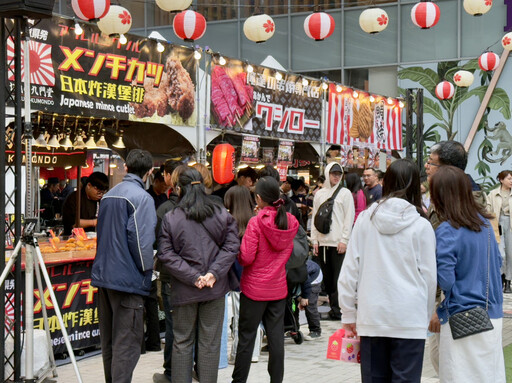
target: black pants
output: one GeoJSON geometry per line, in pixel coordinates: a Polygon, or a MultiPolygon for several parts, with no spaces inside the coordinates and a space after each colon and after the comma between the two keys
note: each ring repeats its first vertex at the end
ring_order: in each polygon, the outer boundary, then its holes
{"type": "Polygon", "coordinates": [[[312,289],[310,295],[308,300],[309,300],[308,306],[305,307],[305,314],[307,319],[308,327],[310,332],[316,332],[321,333],[320,319],[320,315],[318,311],[318,297],[321,290],[320,284],[311,285],[312,289]]]}
{"type": "Polygon", "coordinates": [[[363,383],[419,383],[421,379],[425,341],[424,339],[406,339],[379,337],[361,337],[361,374],[363,383]]]}
{"type": "Polygon", "coordinates": [[[148,351],[158,351],[161,349],[160,334],[160,326],[158,314],[157,280],[153,280],[151,286],[150,295],[145,298],[145,312],[146,330],[146,334],[145,349],[148,351]]]}
{"type": "Polygon", "coordinates": [[[338,297],[337,284],[339,276],[345,255],[345,254],[339,254],[336,247],[323,247],[319,247],[319,252],[318,256],[320,265],[323,275],[323,282],[325,290],[329,298],[329,303],[334,316],[338,317],[342,314],[339,306],[338,297]]]}
{"type": "Polygon", "coordinates": [[[284,316],[286,299],[274,301],[255,301],[247,297],[242,292],[240,296],[239,338],[234,369],[231,380],[235,383],[246,383],[250,370],[252,354],[259,324],[262,320],[267,335],[269,354],[268,370],[271,383],[282,383],[284,374],[284,316]]]}
{"type": "Polygon", "coordinates": [[[108,383],[131,383],[133,372],[140,357],[141,345],[144,336],[143,325],[144,297],[140,295],[121,292],[103,288],[99,288],[99,303],[98,307],[100,334],[105,380],[108,383]]]}

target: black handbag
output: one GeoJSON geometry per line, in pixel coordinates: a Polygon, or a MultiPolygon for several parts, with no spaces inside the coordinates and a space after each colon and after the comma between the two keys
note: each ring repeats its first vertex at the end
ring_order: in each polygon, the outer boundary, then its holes
{"type": "Polygon", "coordinates": [[[490,230],[489,228],[488,255],[488,271],[487,280],[486,301],[486,305],[485,309],[481,307],[477,307],[454,314],[449,317],[449,323],[452,334],[454,340],[462,338],[487,331],[493,330],[493,326],[490,319],[488,312],[489,285],[490,263],[490,230]]]}
{"type": "Polygon", "coordinates": [[[332,195],[324,202],[320,205],[313,219],[313,223],[318,232],[325,234],[329,234],[332,221],[332,215],[335,199],[342,187],[341,181],[339,185],[332,195]]]}

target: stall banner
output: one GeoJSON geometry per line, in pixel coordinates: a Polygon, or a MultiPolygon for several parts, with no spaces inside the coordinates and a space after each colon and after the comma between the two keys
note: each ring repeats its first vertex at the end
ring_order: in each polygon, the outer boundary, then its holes
{"type": "Polygon", "coordinates": [[[262,151],[262,161],[264,165],[273,165],[274,163],[274,148],[263,148],[262,151]]]}
{"type": "Polygon", "coordinates": [[[259,150],[260,144],[258,136],[243,136],[242,144],[241,155],[240,161],[248,163],[259,163],[259,150]]]}
{"type": "MultiPolygon", "coordinates": [[[[100,345],[100,336],[97,303],[97,288],[91,285],[91,274],[92,260],[47,266],[47,269],[69,337],[73,349],[77,350],[100,345]]],[[[44,325],[41,302],[44,298],[48,315],[48,322],[54,354],[58,354],[67,352],[59,321],[55,313],[54,304],[51,300],[47,286],[43,293],[44,297],[41,297],[36,283],[34,291],[34,329],[44,329],[44,325]]],[[[14,296],[15,284],[13,279],[6,279],[5,284],[5,292],[6,328],[14,322],[14,296]]],[[[23,279],[22,286],[25,283],[23,279]]]]}
{"type": "Polygon", "coordinates": [[[328,122],[326,140],[329,144],[372,146],[380,149],[402,150],[402,131],[401,110],[397,101],[390,105],[382,96],[374,102],[370,102],[369,96],[362,93],[355,98],[352,89],[346,89],[341,92],[337,92],[335,84],[329,84],[328,122]]]}
{"type": "Polygon", "coordinates": [[[322,110],[321,89],[321,81],[309,81],[306,86],[301,77],[293,74],[281,73],[282,79],[277,79],[275,70],[260,66],[252,65],[253,72],[247,71],[247,64],[231,58],[225,65],[212,65],[211,82],[211,111],[213,128],[240,133],[247,133],[260,136],[308,142],[320,142],[320,131],[322,110]]]}
{"type": "MultiPolygon", "coordinates": [[[[29,29],[30,70],[30,95],[32,108],[53,113],[100,117],[177,125],[195,126],[196,122],[195,85],[196,61],[193,57],[194,49],[162,43],[165,48],[163,54],[156,50],[157,41],[132,35],[126,35],[128,42],[124,45],[120,44],[119,39],[109,37],[100,33],[99,29],[93,24],[82,24],[83,34],[76,36],[74,29],[74,24],[72,20],[56,17],[39,21],[29,29]]],[[[9,37],[7,57],[9,87],[14,88],[14,41],[9,37]]],[[[22,71],[24,68],[23,49],[22,49],[22,71]]]]}

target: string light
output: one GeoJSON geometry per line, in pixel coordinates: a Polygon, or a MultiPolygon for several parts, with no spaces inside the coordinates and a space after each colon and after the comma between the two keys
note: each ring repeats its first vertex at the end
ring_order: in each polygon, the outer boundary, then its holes
{"type": "Polygon", "coordinates": [[[200,60],[202,56],[200,52],[197,50],[196,49],[194,53],[194,57],[196,60],[200,60]]]}
{"type": "Polygon", "coordinates": [[[394,103],[394,100],[390,97],[387,98],[387,102],[390,106],[391,105],[394,103]]]}
{"type": "Polygon", "coordinates": [[[375,97],[372,95],[370,95],[369,100],[371,103],[375,102],[375,97]]]}
{"type": "Polygon", "coordinates": [[[247,69],[246,67],[248,73],[252,73],[254,69],[252,65],[248,64],[250,65],[247,65],[247,69]]]}
{"type": "Polygon", "coordinates": [[[339,93],[341,93],[343,89],[340,85],[337,85],[336,87],[336,91],[339,93]]]}
{"type": "Polygon", "coordinates": [[[221,65],[225,65],[226,63],[226,59],[222,56],[220,56],[219,59],[219,64],[221,65]]]}
{"type": "Polygon", "coordinates": [[[325,90],[329,89],[328,88],[328,84],[324,82],[323,84],[322,82],[322,88],[325,90]]]}
{"type": "Polygon", "coordinates": [[[359,97],[359,93],[358,92],[354,90],[352,96],[353,94],[353,98],[358,98],[359,97]]]}
{"type": "Polygon", "coordinates": [[[76,35],[78,36],[84,33],[83,29],[82,28],[78,22],[76,22],[74,28],[75,28],[74,30],[76,35]]]}
{"type": "Polygon", "coordinates": [[[303,86],[307,86],[309,82],[308,81],[306,78],[303,78],[302,83],[303,86]]]}
{"type": "Polygon", "coordinates": [[[282,74],[280,72],[276,72],[275,78],[279,81],[280,80],[282,80],[282,74]]]}
{"type": "Polygon", "coordinates": [[[121,45],[123,45],[127,43],[127,39],[125,35],[123,34],[121,34],[119,38],[119,41],[121,45]]]}
{"type": "Polygon", "coordinates": [[[160,42],[158,42],[157,45],[157,51],[161,53],[164,52],[165,48],[163,44],[160,42]]]}

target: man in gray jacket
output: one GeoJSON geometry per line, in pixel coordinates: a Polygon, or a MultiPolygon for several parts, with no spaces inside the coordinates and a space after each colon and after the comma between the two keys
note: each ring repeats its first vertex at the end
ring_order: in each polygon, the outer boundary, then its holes
{"type": "Polygon", "coordinates": [[[152,158],[149,152],[135,148],[127,155],[125,166],[127,173],[122,182],[115,186],[104,196],[99,210],[97,230],[97,252],[92,268],[92,285],[99,288],[99,304],[98,308],[103,362],[106,383],[131,383],[133,371],[139,359],[144,332],[143,327],[144,297],[150,292],[153,263],[153,246],[155,238],[156,214],[153,199],[144,189],[144,183],[152,168],[152,158]]]}

